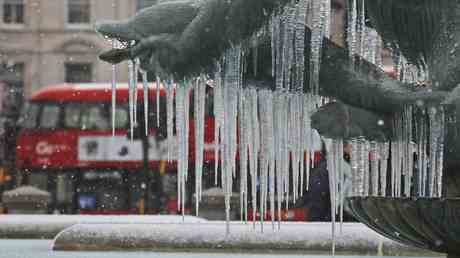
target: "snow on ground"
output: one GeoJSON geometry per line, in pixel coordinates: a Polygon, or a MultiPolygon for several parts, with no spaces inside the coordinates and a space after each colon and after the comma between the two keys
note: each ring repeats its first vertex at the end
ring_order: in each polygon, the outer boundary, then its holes
{"type": "MultiPolygon", "coordinates": [[[[49,240],[0,240],[0,258],[75,258],[280,258],[330,258],[330,255],[321,256],[319,255],[312,256],[301,254],[283,254],[281,257],[280,254],[267,254],[269,253],[259,254],[249,253],[244,254],[240,253],[215,253],[209,252],[205,253],[201,252],[149,252],[145,251],[139,252],[68,252],[52,251],[51,248],[52,242],[49,240]]],[[[358,258],[358,256],[349,256],[345,257],[335,256],[338,258],[358,258]]],[[[365,257],[368,258],[375,258],[373,257],[365,257]]]]}

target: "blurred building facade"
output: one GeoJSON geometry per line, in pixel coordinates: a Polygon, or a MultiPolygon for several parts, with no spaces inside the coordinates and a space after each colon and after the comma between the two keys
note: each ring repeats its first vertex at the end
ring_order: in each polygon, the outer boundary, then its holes
{"type": "MultiPolygon", "coordinates": [[[[94,23],[98,20],[121,20],[130,17],[138,10],[154,4],[159,0],[0,0],[0,196],[10,178],[10,175],[14,175],[15,141],[18,130],[16,122],[24,101],[35,91],[43,86],[68,82],[106,82],[111,80],[111,66],[98,60],[97,55],[103,50],[112,46],[94,31],[94,23]]],[[[118,80],[127,81],[127,67],[118,66],[118,80]]]]}
{"type": "MultiPolygon", "coordinates": [[[[42,86],[65,82],[74,82],[109,81],[111,77],[111,66],[97,60],[97,55],[103,48],[109,48],[110,44],[102,39],[94,30],[94,22],[98,20],[118,20],[125,19],[131,16],[139,9],[154,4],[157,0],[0,0],[0,63],[6,63],[22,80],[19,91],[23,91],[25,98],[42,86]]],[[[127,74],[124,69],[120,69],[119,80],[126,80],[127,74]]]]}
{"type": "MultiPolygon", "coordinates": [[[[98,20],[121,20],[130,17],[138,10],[154,4],[160,0],[0,0],[0,63],[4,63],[14,71],[23,83],[15,90],[26,98],[33,92],[43,86],[65,82],[105,82],[111,79],[111,65],[98,61],[97,56],[103,49],[109,48],[110,44],[94,31],[94,23],[98,20]]],[[[332,19],[332,34],[335,41],[340,41],[343,23],[343,8],[334,8],[335,19],[332,19]]],[[[118,80],[127,81],[127,70],[122,66],[118,66],[118,80]]],[[[343,7],[342,0],[333,0],[334,4],[343,7]]]]}

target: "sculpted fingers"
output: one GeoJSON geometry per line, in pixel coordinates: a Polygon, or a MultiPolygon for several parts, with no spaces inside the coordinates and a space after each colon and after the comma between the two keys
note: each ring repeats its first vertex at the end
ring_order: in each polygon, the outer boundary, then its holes
{"type": "Polygon", "coordinates": [[[129,49],[112,49],[107,51],[106,51],[99,55],[99,59],[106,62],[113,64],[117,64],[129,59],[131,59],[130,53],[129,49]]]}

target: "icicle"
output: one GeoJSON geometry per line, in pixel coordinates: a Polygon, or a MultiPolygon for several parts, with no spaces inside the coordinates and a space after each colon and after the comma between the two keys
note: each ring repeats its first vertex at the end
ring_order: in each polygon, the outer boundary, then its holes
{"type": "Polygon", "coordinates": [[[177,186],[178,200],[177,198],[178,204],[178,209],[181,210],[182,204],[182,199],[185,198],[182,186],[184,178],[184,157],[186,136],[185,135],[185,128],[184,115],[185,109],[184,105],[185,91],[185,86],[181,84],[176,88],[176,96],[175,94],[176,99],[175,104],[176,102],[176,131],[178,139],[178,148],[177,167],[178,165],[177,172],[177,186]]]}
{"type": "Polygon", "coordinates": [[[368,184],[366,173],[366,164],[368,160],[368,154],[366,151],[366,141],[363,137],[359,137],[357,141],[358,147],[358,169],[357,174],[358,172],[358,195],[361,196],[366,196],[369,194],[366,191],[368,184]]]}
{"type": "Polygon", "coordinates": [[[378,196],[379,190],[379,173],[378,169],[380,157],[380,154],[378,150],[378,144],[375,142],[371,142],[370,145],[370,178],[372,188],[371,195],[374,196],[378,196]]]}
{"type": "Polygon", "coordinates": [[[272,55],[271,53],[272,59],[272,77],[276,78],[277,58],[279,47],[280,29],[279,27],[280,25],[279,16],[278,16],[274,14],[272,17],[271,22],[271,47],[272,55]]]}
{"type": "Polygon", "coordinates": [[[286,5],[282,17],[284,25],[284,29],[282,51],[282,69],[281,67],[282,72],[283,86],[289,91],[291,84],[291,72],[293,68],[294,64],[294,51],[293,47],[295,27],[295,10],[292,3],[286,5]]]}
{"type": "Polygon", "coordinates": [[[398,166],[397,165],[397,157],[398,159],[397,150],[397,143],[395,142],[391,142],[391,187],[392,197],[396,197],[397,173],[398,166]]]}
{"type": "Polygon", "coordinates": [[[322,19],[323,27],[324,25],[323,37],[325,37],[329,38],[330,34],[331,16],[331,0],[322,0],[323,7],[321,8],[324,8],[324,13],[322,19]]]}
{"type": "MultiPolygon", "coordinates": [[[[184,103],[184,111],[183,116],[184,114],[185,142],[185,148],[183,154],[184,172],[184,176],[183,185],[182,185],[184,193],[185,193],[185,183],[186,183],[189,176],[189,168],[188,166],[189,162],[188,157],[189,159],[189,149],[190,149],[189,145],[190,129],[189,124],[190,126],[190,111],[189,113],[190,107],[190,89],[192,88],[188,81],[183,85],[185,86],[184,103]]],[[[185,210],[185,199],[183,199],[182,206],[182,213],[184,216],[185,210]]]]}
{"type": "Polygon", "coordinates": [[[174,119],[174,81],[171,77],[167,85],[166,91],[166,95],[167,123],[167,131],[168,149],[167,160],[172,161],[171,154],[174,150],[173,149],[176,145],[174,142],[174,134],[173,136],[174,128],[174,123],[173,125],[174,119]]]}
{"type": "Polygon", "coordinates": [[[215,165],[214,163],[215,175],[215,185],[219,184],[218,183],[218,171],[220,158],[218,154],[222,153],[221,148],[221,142],[223,137],[222,135],[223,131],[222,127],[224,122],[223,94],[222,69],[221,63],[217,63],[216,66],[217,70],[215,74],[215,78],[213,98],[214,98],[213,104],[214,120],[215,121],[214,126],[214,144],[215,146],[214,151],[215,165]]]}
{"type": "Polygon", "coordinates": [[[379,158],[380,168],[379,166],[380,177],[379,182],[380,180],[380,196],[386,197],[387,181],[387,166],[389,154],[389,143],[379,143],[379,158]]]}
{"type": "Polygon", "coordinates": [[[330,29],[330,4],[331,6],[330,0],[323,0],[319,1],[314,1],[317,5],[314,11],[314,15],[313,20],[314,24],[312,29],[311,42],[310,67],[310,88],[313,89],[312,93],[319,96],[319,73],[321,61],[321,53],[323,42],[323,37],[329,37],[330,29]]]}
{"type": "Polygon", "coordinates": [[[287,115],[284,108],[285,102],[285,94],[281,91],[275,91],[274,96],[274,138],[276,170],[275,174],[276,180],[276,189],[277,209],[278,225],[278,229],[280,229],[282,198],[283,200],[284,193],[285,165],[286,159],[284,155],[285,150],[286,140],[284,136],[285,132],[285,125],[284,120],[287,115]]]}
{"type": "Polygon", "coordinates": [[[222,183],[225,194],[225,200],[227,224],[227,232],[229,232],[230,204],[230,199],[232,195],[233,177],[236,172],[236,163],[235,159],[238,147],[237,146],[237,123],[238,101],[238,92],[242,84],[241,71],[241,61],[242,51],[240,46],[236,46],[226,51],[225,56],[224,83],[224,119],[225,123],[223,136],[223,155],[222,178],[222,183]]]}
{"type": "Polygon", "coordinates": [[[326,147],[327,153],[327,166],[329,182],[330,195],[331,209],[331,219],[332,241],[332,250],[333,256],[335,253],[335,245],[336,239],[335,228],[336,206],[336,162],[334,141],[330,139],[324,139],[326,147]]]}
{"type": "Polygon", "coordinates": [[[311,126],[311,118],[310,118],[313,113],[315,109],[314,98],[311,94],[305,94],[303,103],[304,107],[303,114],[304,120],[303,125],[305,126],[305,130],[303,130],[304,138],[305,138],[304,145],[304,149],[303,151],[305,156],[304,156],[306,160],[305,164],[306,168],[306,189],[307,191],[309,186],[310,170],[313,165],[314,165],[315,159],[314,141],[313,136],[314,132],[311,126]]]}
{"type": "Polygon", "coordinates": [[[365,157],[363,157],[365,162],[364,166],[365,172],[365,195],[368,196],[370,195],[371,190],[370,186],[371,182],[370,177],[371,179],[370,170],[370,161],[369,157],[370,149],[370,142],[366,140],[365,143],[365,154],[364,152],[365,157]]]}
{"type": "Polygon", "coordinates": [[[299,175],[298,162],[296,150],[296,145],[298,141],[296,131],[297,127],[296,122],[297,122],[296,117],[296,107],[295,96],[291,93],[288,98],[289,102],[289,149],[292,162],[292,195],[294,200],[296,201],[299,190],[299,175]]]}
{"type": "Polygon", "coordinates": [[[203,162],[204,140],[204,129],[205,109],[206,87],[206,79],[204,75],[200,76],[202,77],[196,79],[195,83],[194,92],[194,122],[195,144],[195,184],[196,214],[198,217],[199,203],[201,200],[202,180],[203,162]]]}
{"type": "Polygon", "coordinates": [[[136,103],[134,101],[134,95],[136,90],[136,86],[134,73],[134,62],[130,60],[128,63],[129,84],[129,93],[128,91],[129,105],[130,125],[130,132],[131,140],[133,140],[134,134],[134,125],[135,121],[134,119],[135,107],[136,103]]]}
{"type": "Polygon", "coordinates": [[[248,118],[249,113],[247,108],[249,103],[246,100],[246,90],[241,90],[239,96],[238,112],[239,130],[239,146],[240,168],[240,208],[241,220],[247,221],[247,178],[248,156],[248,146],[250,138],[250,121],[248,118]]]}
{"type": "Polygon", "coordinates": [[[426,154],[427,146],[427,128],[425,111],[423,109],[421,114],[418,118],[418,154],[417,152],[418,160],[418,194],[422,197],[426,196],[426,189],[427,167],[427,152],[426,154]]]}
{"type": "Polygon", "coordinates": [[[230,207],[230,199],[232,195],[233,175],[235,170],[236,144],[236,123],[237,101],[238,96],[237,89],[229,85],[225,85],[225,91],[226,91],[224,100],[225,104],[225,118],[223,152],[223,161],[222,172],[223,170],[222,182],[225,192],[227,225],[229,225],[230,207]]]}
{"type": "Polygon", "coordinates": [[[412,106],[407,106],[404,110],[404,114],[402,124],[403,140],[402,138],[403,144],[403,171],[405,180],[404,185],[404,194],[407,198],[411,196],[411,191],[413,172],[414,153],[413,149],[412,136],[413,125],[412,120],[413,119],[412,112],[412,106]]]}
{"type": "Polygon", "coordinates": [[[352,175],[352,195],[357,196],[361,196],[361,186],[359,165],[360,155],[359,150],[360,152],[360,147],[358,139],[353,138],[355,139],[351,139],[351,146],[352,150],[351,151],[350,163],[352,175]]]}
{"type": "Polygon", "coordinates": [[[358,14],[358,18],[357,20],[358,30],[359,47],[358,54],[362,57],[364,56],[364,52],[365,48],[364,41],[366,37],[367,29],[366,31],[365,18],[365,1],[363,0],[358,0],[358,5],[359,3],[358,9],[359,13],[358,14]]]}
{"type": "Polygon", "coordinates": [[[305,55],[305,46],[306,24],[306,18],[308,7],[309,0],[300,0],[297,5],[297,14],[295,22],[295,43],[296,69],[296,73],[297,77],[296,88],[295,90],[298,92],[303,92],[304,85],[305,55]]]}
{"type": "Polygon", "coordinates": [[[289,98],[289,94],[283,94],[282,96],[283,102],[282,109],[283,114],[286,114],[282,118],[283,131],[282,136],[282,157],[283,180],[284,190],[283,192],[285,200],[285,204],[286,212],[288,212],[290,199],[290,192],[291,185],[290,174],[290,164],[291,156],[290,158],[289,125],[289,101],[288,103],[289,98]]]}
{"type": "Polygon", "coordinates": [[[435,153],[436,153],[437,138],[435,134],[436,133],[434,129],[436,120],[435,121],[437,111],[436,108],[432,107],[428,109],[429,125],[430,126],[429,131],[429,154],[430,152],[429,160],[429,167],[428,192],[428,197],[433,197],[434,193],[435,175],[434,170],[435,172],[436,157],[435,153]]]}
{"type": "Polygon", "coordinates": [[[156,76],[156,112],[157,128],[161,127],[160,126],[160,93],[161,89],[160,84],[161,86],[161,80],[159,76],[156,76]]]}
{"type": "Polygon", "coordinates": [[[257,208],[257,182],[259,177],[258,174],[259,169],[258,164],[259,159],[260,135],[259,121],[258,112],[259,114],[258,105],[258,94],[256,89],[252,88],[248,90],[249,99],[248,97],[250,113],[251,125],[251,133],[252,137],[249,145],[250,163],[251,189],[253,216],[253,226],[255,229],[255,223],[257,208]]]}
{"type": "Polygon", "coordinates": [[[357,0],[348,0],[348,14],[347,23],[348,21],[347,28],[347,40],[349,56],[351,57],[350,59],[354,64],[355,57],[357,53],[357,30],[356,32],[357,26],[357,0]]]}
{"type": "Polygon", "coordinates": [[[189,97],[188,84],[185,82],[179,85],[176,89],[176,127],[178,138],[179,143],[178,158],[178,177],[178,206],[181,210],[183,216],[185,213],[185,205],[186,199],[185,185],[188,175],[188,143],[189,131],[188,127],[189,123],[189,97]]]}
{"type": "MultiPolygon", "coordinates": [[[[111,91],[112,96],[110,97],[112,97],[111,102],[112,100],[112,136],[115,136],[116,122],[116,90],[117,78],[117,74],[116,65],[112,65],[112,93],[111,91]]],[[[112,48],[114,49],[118,48],[118,41],[114,39],[112,41],[112,48]]]]}
{"type": "Polygon", "coordinates": [[[149,100],[148,91],[149,93],[147,77],[147,72],[143,71],[141,71],[142,80],[143,84],[143,93],[144,111],[145,129],[145,134],[147,137],[148,133],[148,116],[149,100]]]}
{"type": "Polygon", "coordinates": [[[439,131],[437,137],[438,135],[438,143],[436,151],[437,163],[435,171],[435,175],[437,180],[437,190],[435,198],[436,197],[441,197],[442,195],[442,188],[443,182],[442,178],[443,176],[444,150],[445,126],[445,113],[442,107],[441,107],[439,111],[438,121],[439,131]]]}
{"type": "Polygon", "coordinates": [[[133,77],[134,83],[134,123],[137,124],[138,124],[137,113],[138,93],[138,77],[140,69],[140,59],[138,58],[137,57],[134,61],[134,79],[133,77]]]}
{"type": "Polygon", "coordinates": [[[338,165],[339,177],[337,181],[338,181],[339,191],[340,191],[339,196],[339,210],[340,228],[340,232],[342,235],[343,229],[344,210],[345,192],[345,176],[343,164],[344,162],[344,145],[343,140],[338,140],[338,149],[337,158],[339,163],[338,165]]]}
{"type": "MultiPolygon", "coordinates": [[[[266,212],[267,195],[269,197],[271,209],[274,209],[274,179],[274,143],[273,120],[273,95],[271,91],[267,90],[261,90],[259,93],[259,111],[261,127],[261,156],[260,160],[262,165],[260,179],[260,189],[261,193],[260,204],[261,221],[263,222],[264,216],[266,212]]],[[[263,223],[261,223],[262,229],[263,231],[263,223]]],[[[274,223],[273,218],[272,219],[272,223],[274,223]]]]}

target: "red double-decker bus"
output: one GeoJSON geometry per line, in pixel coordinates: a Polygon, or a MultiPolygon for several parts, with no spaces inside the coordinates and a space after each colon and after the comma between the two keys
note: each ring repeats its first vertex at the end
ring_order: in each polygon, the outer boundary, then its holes
{"type": "MultiPolygon", "coordinates": [[[[171,161],[167,161],[169,143],[177,141],[168,141],[166,134],[166,90],[160,86],[160,127],[156,122],[156,84],[149,84],[149,101],[148,120],[149,126],[148,147],[148,171],[143,158],[143,145],[140,139],[130,139],[129,134],[130,122],[128,102],[128,84],[118,84],[116,91],[115,136],[112,135],[112,95],[111,84],[64,84],[45,87],[33,94],[27,103],[19,122],[21,130],[17,139],[16,154],[16,165],[23,182],[48,191],[52,194],[54,200],[49,210],[67,213],[99,214],[133,214],[146,212],[151,213],[159,212],[158,202],[163,207],[170,207],[169,212],[177,212],[171,204],[175,203],[176,187],[176,163],[174,151],[168,155],[171,161]]],[[[205,170],[211,171],[214,161],[213,148],[214,132],[212,108],[212,97],[206,97],[205,132],[205,149],[204,158],[205,170]]],[[[138,119],[143,119],[143,86],[138,84],[138,119]]],[[[194,161],[193,126],[193,111],[190,121],[190,161],[194,161]]],[[[212,88],[208,87],[207,95],[212,96],[212,88]]],[[[173,146],[169,146],[171,151],[177,149],[173,146]]]]}

